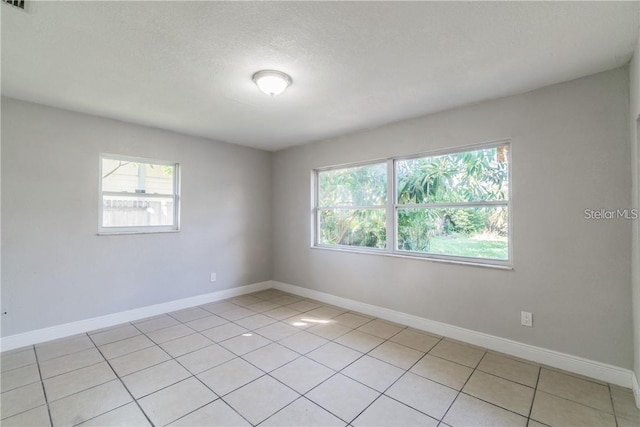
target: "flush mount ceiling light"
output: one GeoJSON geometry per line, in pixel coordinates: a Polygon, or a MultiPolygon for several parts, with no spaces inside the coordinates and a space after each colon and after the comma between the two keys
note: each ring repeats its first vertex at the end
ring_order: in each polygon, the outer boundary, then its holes
{"type": "Polygon", "coordinates": [[[255,73],[252,78],[255,83],[262,92],[273,96],[281,94],[292,82],[291,77],[285,73],[275,70],[262,70],[255,73]]]}

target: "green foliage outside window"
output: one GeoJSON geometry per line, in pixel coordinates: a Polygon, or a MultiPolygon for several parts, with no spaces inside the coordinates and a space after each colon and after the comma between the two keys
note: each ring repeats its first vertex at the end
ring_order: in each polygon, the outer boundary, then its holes
{"type": "Polygon", "coordinates": [[[320,173],[318,177],[319,195],[319,206],[332,208],[320,211],[319,219],[321,233],[319,241],[322,244],[358,246],[376,248],[386,248],[386,227],[387,180],[386,163],[371,165],[325,171],[320,173]]]}

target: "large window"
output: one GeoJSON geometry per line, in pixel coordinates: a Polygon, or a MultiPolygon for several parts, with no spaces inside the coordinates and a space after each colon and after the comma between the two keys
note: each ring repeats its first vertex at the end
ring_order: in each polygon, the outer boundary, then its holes
{"type": "Polygon", "coordinates": [[[179,165],[175,163],[153,160],[110,155],[105,154],[100,156],[100,186],[99,233],[139,233],[177,231],[179,227],[179,165]]]}
{"type": "Polygon", "coordinates": [[[509,187],[509,142],[472,147],[456,151],[391,159],[368,164],[315,170],[315,205],[314,214],[315,246],[374,251],[384,253],[442,259],[447,260],[509,266],[511,261],[509,210],[510,206],[509,187]]]}

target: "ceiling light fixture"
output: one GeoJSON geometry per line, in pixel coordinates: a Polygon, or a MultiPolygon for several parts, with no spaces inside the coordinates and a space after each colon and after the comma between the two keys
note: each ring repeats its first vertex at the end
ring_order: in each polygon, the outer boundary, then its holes
{"type": "Polygon", "coordinates": [[[285,73],[275,70],[262,70],[255,73],[252,78],[255,83],[261,91],[269,95],[273,96],[281,94],[292,82],[291,77],[285,73]]]}

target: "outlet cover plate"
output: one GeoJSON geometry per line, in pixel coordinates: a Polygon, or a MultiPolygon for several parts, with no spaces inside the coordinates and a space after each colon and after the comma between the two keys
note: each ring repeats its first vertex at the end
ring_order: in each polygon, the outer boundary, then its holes
{"type": "Polygon", "coordinates": [[[533,327],[533,316],[531,312],[527,312],[523,311],[521,313],[521,325],[524,326],[529,327],[533,327]]]}

